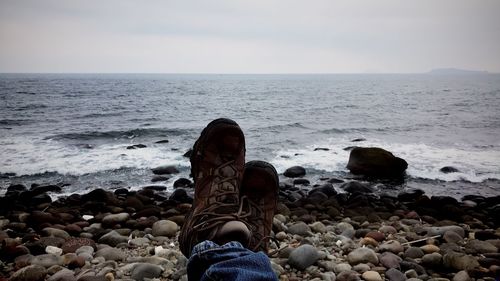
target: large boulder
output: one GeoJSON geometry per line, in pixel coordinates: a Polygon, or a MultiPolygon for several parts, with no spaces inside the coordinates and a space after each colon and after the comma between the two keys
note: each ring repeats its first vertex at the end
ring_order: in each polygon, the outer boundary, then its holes
{"type": "Polygon", "coordinates": [[[381,148],[373,147],[369,147],[365,148],[361,147],[352,148],[347,166],[347,167],[353,174],[357,174],[379,178],[398,178],[403,176],[405,171],[408,166],[407,162],[403,159],[395,156],[392,153],[381,148]]]}

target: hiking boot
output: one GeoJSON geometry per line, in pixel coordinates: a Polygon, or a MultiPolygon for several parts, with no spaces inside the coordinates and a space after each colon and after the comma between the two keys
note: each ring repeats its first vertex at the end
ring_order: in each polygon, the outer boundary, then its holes
{"type": "Polygon", "coordinates": [[[273,219],[277,204],[279,188],[279,180],[278,175],[274,167],[269,163],[261,161],[250,161],[245,166],[244,174],[241,186],[241,199],[242,208],[251,214],[246,219],[252,233],[252,236],[248,248],[254,251],[263,251],[267,254],[273,219]]]}
{"type": "Polygon", "coordinates": [[[230,241],[238,241],[246,247],[250,238],[250,232],[246,222],[241,218],[245,215],[241,212],[239,195],[240,189],[240,183],[243,177],[245,150],[245,142],[243,133],[237,123],[228,119],[216,119],[208,124],[194,145],[190,159],[191,163],[191,172],[194,179],[195,191],[193,204],[190,211],[187,215],[179,236],[180,249],[185,256],[189,257],[194,246],[202,241],[209,240],[221,245],[230,241]]]}

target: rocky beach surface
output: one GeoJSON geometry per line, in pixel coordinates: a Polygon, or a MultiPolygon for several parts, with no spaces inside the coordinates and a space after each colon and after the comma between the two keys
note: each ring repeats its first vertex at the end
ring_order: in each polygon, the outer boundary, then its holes
{"type": "MultiPolygon", "coordinates": [[[[311,186],[306,169],[297,166],[289,169],[281,175],[279,202],[273,224],[273,230],[269,253],[273,269],[280,280],[337,280],[341,281],[362,280],[372,281],[385,280],[434,280],[439,281],[498,280],[500,272],[500,196],[490,197],[467,195],[460,200],[446,196],[431,196],[418,189],[405,191],[394,195],[373,192],[385,182],[378,179],[323,178],[311,186]]],[[[52,281],[175,280],[187,280],[186,270],[187,260],[179,250],[177,238],[185,216],[192,204],[193,184],[190,179],[182,178],[173,184],[174,192],[167,192],[167,186],[159,184],[144,187],[139,192],[121,188],[110,191],[98,188],[84,195],[77,194],[52,200],[48,193],[59,193],[63,187],[59,185],[33,185],[29,187],[21,184],[8,186],[4,197],[0,197],[0,279],[16,281],[52,281]]],[[[152,171],[153,181],[166,173],[177,173],[175,167],[166,166],[152,171]]],[[[391,171],[404,171],[406,163],[396,159],[391,164],[391,171]]],[[[350,159],[351,170],[366,169],[362,162],[350,159]]],[[[384,152],[383,157],[393,157],[384,152]]],[[[390,174],[382,169],[379,173],[390,174]]]]}

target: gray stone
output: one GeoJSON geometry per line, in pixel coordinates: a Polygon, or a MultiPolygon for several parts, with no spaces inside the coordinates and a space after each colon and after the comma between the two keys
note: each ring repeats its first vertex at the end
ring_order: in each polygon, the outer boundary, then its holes
{"type": "Polygon", "coordinates": [[[454,231],[448,230],[443,235],[443,239],[448,243],[457,243],[463,240],[463,237],[458,234],[458,233],[454,231]]]}
{"type": "Polygon", "coordinates": [[[311,223],[310,228],[316,233],[325,233],[327,230],[325,225],[321,222],[316,222],[312,224],[311,223]]]}
{"type": "Polygon", "coordinates": [[[388,280],[393,281],[403,281],[407,280],[405,274],[398,270],[394,268],[392,268],[387,271],[386,270],[385,276],[388,280]]]}
{"type": "Polygon", "coordinates": [[[473,254],[481,254],[492,253],[496,253],[498,250],[495,246],[488,242],[479,240],[471,240],[465,245],[465,249],[466,253],[473,254]]]}
{"type": "MultiPolygon", "coordinates": [[[[319,260],[317,263],[319,267],[323,268],[327,271],[335,271],[335,267],[338,265],[333,261],[327,260],[319,260]]],[[[349,269],[351,268],[349,264],[349,269]]]]}
{"type": "Polygon", "coordinates": [[[385,267],[388,268],[395,268],[399,267],[399,263],[402,261],[401,257],[400,257],[396,255],[391,252],[385,252],[381,254],[379,259],[381,264],[385,267]]]}
{"type": "Polygon", "coordinates": [[[445,267],[452,268],[458,270],[467,270],[475,268],[479,266],[479,264],[476,258],[472,256],[461,253],[451,252],[449,252],[443,256],[443,263],[445,267]]]}
{"type": "Polygon", "coordinates": [[[382,251],[389,251],[396,254],[403,252],[404,248],[403,247],[398,241],[394,240],[390,240],[386,242],[379,246],[379,250],[382,251]]]}
{"type": "Polygon", "coordinates": [[[47,274],[47,270],[43,266],[37,265],[30,265],[20,269],[13,274],[12,275],[10,279],[10,281],[43,281],[45,278],[47,274]]]}
{"type": "Polygon", "coordinates": [[[427,231],[427,235],[431,236],[438,235],[443,235],[448,231],[453,231],[455,232],[463,238],[465,237],[465,232],[463,228],[459,226],[452,226],[430,227],[425,227],[424,230],[427,231]]]}
{"type": "Polygon", "coordinates": [[[95,257],[102,257],[106,260],[122,261],[126,259],[126,255],[127,256],[125,252],[119,249],[111,247],[106,247],[101,249],[96,252],[95,257]]]}
{"type": "Polygon", "coordinates": [[[362,274],[362,278],[367,281],[383,281],[383,280],[379,273],[375,271],[366,271],[362,274]]]}
{"type": "Polygon", "coordinates": [[[52,254],[43,254],[41,255],[35,256],[31,261],[32,266],[33,265],[39,265],[48,268],[54,265],[63,265],[63,257],[52,254]]]}
{"type": "Polygon", "coordinates": [[[453,281],[470,281],[471,279],[467,272],[468,271],[462,270],[455,274],[455,275],[452,280],[453,281]]]}
{"type": "Polygon", "coordinates": [[[288,259],[288,263],[295,268],[302,270],[306,269],[308,267],[313,264],[318,260],[319,256],[318,252],[315,247],[307,244],[305,245],[300,246],[291,252],[289,257],[288,259]]]}
{"type": "Polygon", "coordinates": [[[121,243],[127,243],[128,241],[128,237],[126,236],[121,235],[117,232],[114,230],[113,230],[108,233],[102,236],[98,241],[100,243],[106,244],[113,247],[121,243]]]}
{"type": "Polygon", "coordinates": [[[352,267],[350,264],[346,263],[341,263],[334,266],[334,272],[338,274],[345,271],[351,271],[352,267]]]}
{"type": "Polygon", "coordinates": [[[59,229],[48,227],[45,228],[41,231],[47,235],[47,236],[58,237],[62,238],[66,240],[70,238],[71,236],[66,231],[59,229]]]}
{"type": "Polygon", "coordinates": [[[174,237],[176,234],[178,229],[178,225],[174,222],[169,220],[162,220],[155,222],[152,227],[152,234],[155,236],[161,236],[174,237]]]}
{"type": "Polygon", "coordinates": [[[292,234],[294,234],[302,236],[308,236],[311,234],[311,230],[309,226],[303,222],[297,222],[288,228],[288,232],[292,234]]]}
{"type": "Polygon", "coordinates": [[[339,234],[345,232],[347,230],[354,230],[354,227],[350,224],[346,222],[341,222],[336,225],[335,226],[335,233],[339,234]]]}
{"type": "Polygon", "coordinates": [[[145,263],[139,263],[132,269],[131,278],[135,280],[142,281],[146,278],[150,279],[153,278],[159,278],[163,270],[163,268],[157,265],[145,263]]]}
{"type": "Polygon", "coordinates": [[[413,259],[418,258],[420,258],[424,256],[424,254],[423,250],[418,247],[410,247],[404,252],[405,257],[408,257],[413,259]]]}
{"type": "Polygon", "coordinates": [[[75,276],[73,271],[65,268],[63,268],[63,269],[57,272],[47,279],[47,281],[75,281],[77,280],[75,276]]]}
{"type": "Polygon", "coordinates": [[[348,254],[347,259],[350,264],[353,265],[360,263],[371,263],[375,265],[378,264],[378,258],[375,252],[372,250],[368,248],[358,248],[348,254]]]}
{"type": "Polygon", "coordinates": [[[352,271],[353,270],[357,272],[362,273],[370,270],[370,266],[367,264],[362,263],[358,264],[352,267],[352,271]]]}
{"type": "Polygon", "coordinates": [[[442,262],[442,255],[436,252],[433,253],[424,255],[421,261],[423,265],[431,267],[437,267],[441,266],[442,262]]]}
{"type": "Polygon", "coordinates": [[[361,280],[358,273],[354,271],[349,270],[347,271],[343,271],[338,274],[337,273],[336,281],[354,281],[361,280]]]}
{"type": "Polygon", "coordinates": [[[130,218],[130,215],[127,213],[119,213],[117,214],[111,214],[106,216],[102,219],[102,223],[108,225],[113,225],[125,222],[130,218]]]}

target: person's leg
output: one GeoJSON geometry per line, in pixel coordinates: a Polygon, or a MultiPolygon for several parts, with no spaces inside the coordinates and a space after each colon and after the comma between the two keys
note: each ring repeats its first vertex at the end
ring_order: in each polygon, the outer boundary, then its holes
{"type": "Polygon", "coordinates": [[[189,280],[230,280],[245,281],[250,280],[254,281],[259,280],[266,281],[264,280],[276,281],[277,277],[271,267],[269,259],[263,252],[253,252],[245,248],[238,242],[230,242],[223,245],[219,245],[209,241],[205,241],[195,246],[192,251],[192,255],[188,262],[187,271],[189,280]]]}

